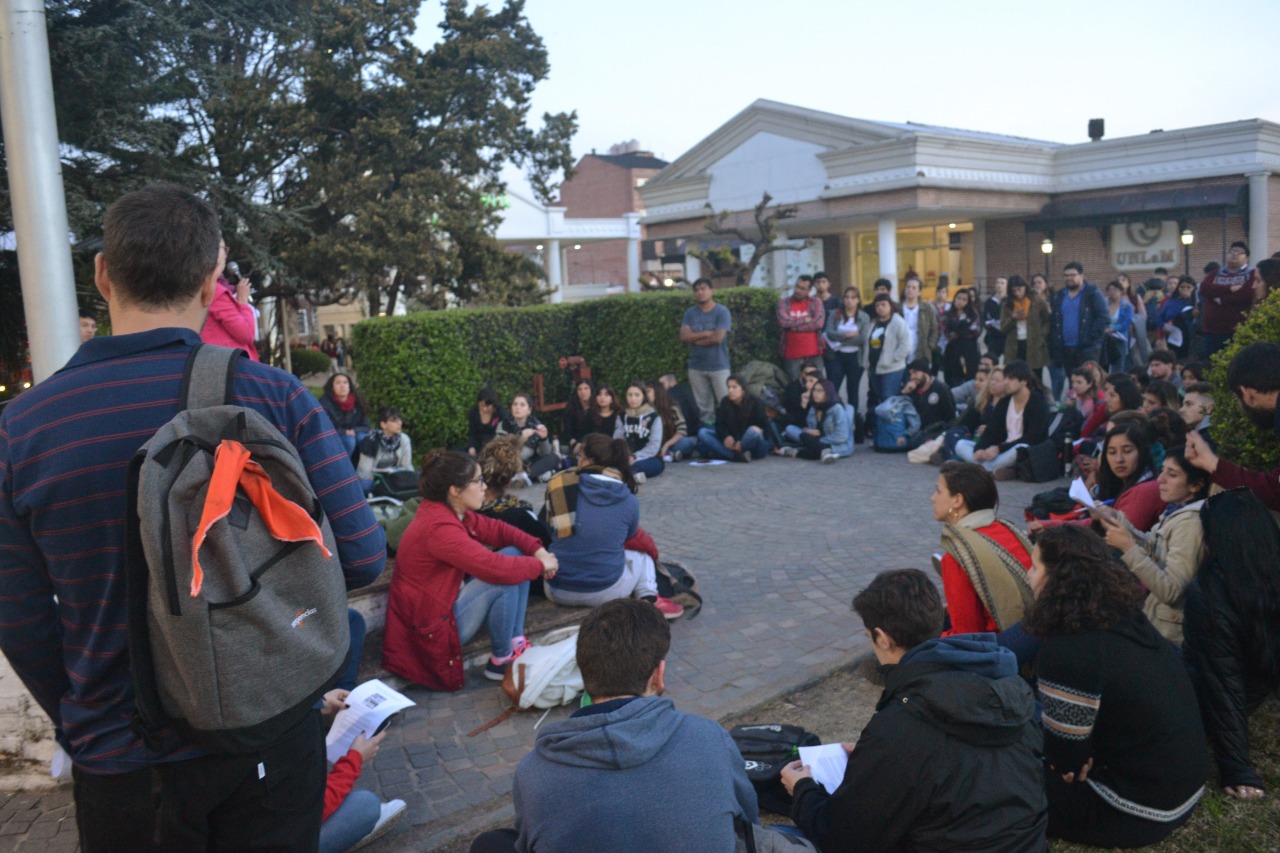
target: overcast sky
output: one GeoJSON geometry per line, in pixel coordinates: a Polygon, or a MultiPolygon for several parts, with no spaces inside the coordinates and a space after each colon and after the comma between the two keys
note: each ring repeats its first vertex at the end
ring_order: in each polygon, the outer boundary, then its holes
{"type": "MultiPolygon", "coordinates": [[[[854,117],[898,122],[912,121],[1064,142],[1086,141],[1089,118],[1105,118],[1107,138],[1248,118],[1280,121],[1280,81],[1274,44],[1280,28],[1280,0],[1058,0],[999,0],[884,2],[857,0],[650,0],[638,3],[604,0],[527,0],[525,13],[549,50],[551,75],[537,87],[534,112],[577,110],[580,129],[573,143],[575,157],[634,137],[661,158],[673,160],[759,97],[854,117]]],[[[439,1],[425,0],[417,37],[426,45],[438,37],[439,1]]]]}

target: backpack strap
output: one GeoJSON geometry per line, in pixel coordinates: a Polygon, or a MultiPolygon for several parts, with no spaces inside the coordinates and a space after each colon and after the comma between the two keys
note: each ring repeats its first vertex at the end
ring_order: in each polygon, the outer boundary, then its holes
{"type": "MultiPolygon", "coordinates": [[[[1020,620],[1035,598],[1027,577],[1026,569],[1016,557],[998,543],[975,530],[946,523],[942,536],[942,545],[958,562],[970,580],[979,598],[1001,632],[1020,620]]],[[[1020,543],[1025,547],[1030,543],[1014,526],[997,520],[1007,528],[1015,532],[1020,543]]]]}
{"type": "Polygon", "coordinates": [[[186,362],[179,398],[181,410],[196,409],[231,404],[233,400],[233,385],[236,362],[247,355],[242,350],[231,348],[202,344],[193,347],[186,362]]]}

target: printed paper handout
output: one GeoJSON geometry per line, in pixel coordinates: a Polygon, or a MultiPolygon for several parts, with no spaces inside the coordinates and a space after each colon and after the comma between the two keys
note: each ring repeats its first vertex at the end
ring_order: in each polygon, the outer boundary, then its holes
{"type": "Polygon", "coordinates": [[[828,794],[833,794],[842,783],[848,761],[848,754],[841,743],[834,743],[815,746],[802,746],[798,748],[800,762],[810,767],[814,779],[825,788],[828,794]]]}
{"type": "Polygon", "coordinates": [[[338,712],[326,740],[328,761],[332,763],[346,755],[357,735],[364,731],[366,737],[372,737],[391,716],[406,708],[416,705],[412,700],[391,688],[377,678],[357,686],[348,696],[346,702],[349,707],[338,712]]]}

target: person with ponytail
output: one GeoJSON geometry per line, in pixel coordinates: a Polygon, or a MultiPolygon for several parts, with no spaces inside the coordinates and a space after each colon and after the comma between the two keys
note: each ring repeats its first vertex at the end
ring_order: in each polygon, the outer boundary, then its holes
{"type": "Polygon", "coordinates": [[[1041,443],[1047,438],[1050,415],[1049,404],[1043,386],[1025,361],[1015,361],[1005,366],[1005,383],[1008,394],[996,405],[989,424],[977,441],[964,439],[956,443],[956,456],[962,461],[979,463],[992,472],[997,480],[1012,479],[1017,447],[1041,443]]]}
{"type": "Polygon", "coordinates": [[[631,467],[632,451],[625,440],[592,433],[579,446],[579,466],[555,475],[548,484],[542,515],[552,533],[551,553],[559,560],[559,571],[544,584],[547,597],[558,605],[593,607],[614,599],[633,597],[652,602],[665,617],[672,620],[683,614],[683,607],[658,595],[656,576],[657,550],[652,538],[639,528],[639,504],[635,494],[637,486],[631,467]]]}
{"type": "Polygon", "coordinates": [[[401,540],[389,591],[382,662],[387,670],[431,689],[451,691],[461,688],[464,680],[462,648],[486,622],[489,628],[491,656],[483,672],[488,679],[501,680],[506,666],[528,647],[523,631],[530,580],[540,576],[550,580],[558,569],[558,560],[539,540],[510,525],[478,514],[486,498],[485,481],[477,460],[459,451],[434,449],[425,456],[418,486],[423,500],[401,540]]]}

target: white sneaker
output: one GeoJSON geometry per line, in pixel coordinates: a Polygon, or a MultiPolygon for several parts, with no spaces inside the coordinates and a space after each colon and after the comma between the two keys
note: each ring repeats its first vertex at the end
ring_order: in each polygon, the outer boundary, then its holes
{"type": "Polygon", "coordinates": [[[685,458],[685,454],[679,451],[673,451],[669,456],[669,461],[674,462],[678,462],[685,458]]]}
{"type": "Polygon", "coordinates": [[[779,450],[780,455],[792,458],[796,457],[798,454],[798,448],[793,446],[782,446],[779,450]]]}
{"type": "Polygon", "coordinates": [[[829,449],[824,449],[821,454],[820,461],[824,464],[828,464],[833,463],[837,460],[837,456],[829,449]]]}
{"type": "Polygon", "coordinates": [[[540,475],[538,479],[540,483],[548,483],[552,479],[556,472],[554,471],[547,471],[540,475]]]}
{"type": "Polygon", "coordinates": [[[400,799],[394,799],[381,804],[380,815],[372,830],[349,849],[354,851],[363,847],[380,837],[392,828],[405,811],[407,803],[400,799]]]}
{"type": "Polygon", "coordinates": [[[646,475],[642,472],[633,472],[633,478],[637,484],[642,484],[646,482],[646,475]]]}

